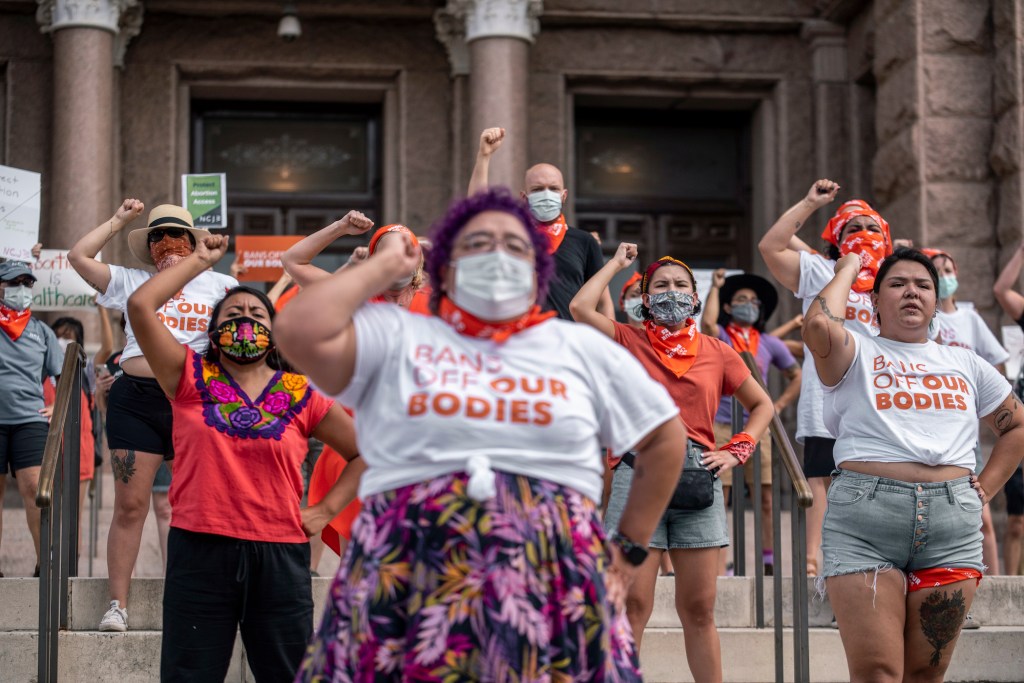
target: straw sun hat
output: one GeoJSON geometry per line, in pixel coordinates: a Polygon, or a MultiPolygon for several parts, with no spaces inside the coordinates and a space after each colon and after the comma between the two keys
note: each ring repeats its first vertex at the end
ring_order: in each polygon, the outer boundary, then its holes
{"type": "Polygon", "coordinates": [[[130,251],[141,261],[150,265],[154,265],[148,242],[148,234],[152,229],[161,228],[183,228],[188,230],[193,236],[197,242],[205,237],[212,236],[209,230],[195,228],[191,214],[184,207],[168,204],[164,204],[155,207],[150,211],[147,227],[133,230],[128,234],[128,243],[130,251]]]}

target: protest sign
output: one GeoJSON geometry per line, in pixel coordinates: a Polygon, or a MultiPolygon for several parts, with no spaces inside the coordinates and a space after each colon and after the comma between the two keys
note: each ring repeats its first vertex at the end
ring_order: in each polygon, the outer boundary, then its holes
{"type": "Polygon", "coordinates": [[[38,260],[32,265],[33,274],[37,279],[32,291],[32,309],[36,311],[68,310],[77,309],[90,309],[94,307],[97,293],[72,267],[67,258],[68,250],[52,249],[42,249],[38,260]]]}
{"type": "Polygon", "coordinates": [[[214,229],[227,227],[226,174],[188,174],[182,175],[182,196],[183,206],[192,214],[195,228],[214,229]]]}
{"type": "Polygon", "coordinates": [[[236,263],[246,272],[238,274],[239,281],[273,282],[278,280],[284,272],[280,259],[282,253],[304,237],[299,235],[281,236],[243,236],[235,238],[236,263]]]}
{"type": "Polygon", "coordinates": [[[40,189],[41,175],[37,173],[0,165],[0,257],[19,261],[32,262],[31,248],[38,242],[40,212],[40,189]]]}
{"type": "MultiPolygon", "coordinates": [[[[711,288],[712,278],[715,269],[705,269],[695,268],[693,271],[694,278],[699,299],[702,302],[706,302],[711,288]]],[[[724,272],[726,277],[743,273],[743,270],[728,269],[724,272]]],[[[699,327],[702,315],[698,315],[695,319],[699,327]]]]}

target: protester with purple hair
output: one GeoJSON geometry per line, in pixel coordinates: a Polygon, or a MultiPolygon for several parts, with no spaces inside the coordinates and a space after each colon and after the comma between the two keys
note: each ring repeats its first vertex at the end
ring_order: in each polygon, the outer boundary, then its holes
{"type": "Polygon", "coordinates": [[[363,305],[416,265],[420,251],[409,238],[388,240],[366,261],[309,285],[280,314],[275,332],[282,352],[308,373],[321,390],[355,410],[358,441],[367,466],[359,487],[363,508],[331,591],[324,617],[296,680],[434,679],[438,680],[565,679],[641,680],[624,609],[625,593],[680,470],[685,431],[665,390],[645,377],[636,359],[590,329],[539,312],[552,270],[546,235],[535,226],[524,205],[503,190],[492,190],[455,203],[434,229],[427,265],[432,285],[431,316],[415,315],[393,304],[363,305]],[[639,472],[616,539],[607,544],[598,511],[605,448],[642,451],[646,468],[639,472]]]}

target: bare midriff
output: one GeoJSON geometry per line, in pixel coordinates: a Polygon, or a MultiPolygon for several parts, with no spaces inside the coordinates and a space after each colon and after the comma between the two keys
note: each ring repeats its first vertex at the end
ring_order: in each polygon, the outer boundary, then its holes
{"type": "Polygon", "coordinates": [[[886,462],[846,461],[838,466],[842,469],[863,474],[882,477],[910,483],[948,481],[971,475],[971,471],[962,467],[951,465],[943,465],[933,466],[922,463],[906,462],[886,462]]]}
{"type": "Polygon", "coordinates": [[[144,356],[135,356],[121,362],[121,367],[124,372],[132,376],[141,377],[154,378],[155,376],[144,356]]]}

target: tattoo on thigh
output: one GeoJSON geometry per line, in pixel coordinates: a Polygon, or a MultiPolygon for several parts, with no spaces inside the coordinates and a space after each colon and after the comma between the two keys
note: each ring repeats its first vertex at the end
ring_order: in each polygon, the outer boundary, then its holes
{"type": "Polygon", "coordinates": [[[134,450],[124,450],[124,454],[121,458],[114,452],[111,453],[111,461],[112,469],[115,479],[120,479],[123,483],[128,484],[131,478],[135,473],[136,454],[134,450]]]}
{"type": "Polygon", "coordinates": [[[964,620],[966,611],[965,602],[962,590],[956,590],[951,597],[947,591],[936,591],[926,598],[919,610],[922,630],[926,639],[934,648],[929,664],[934,667],[939,666],[943,649],[956,638],[960,631],[964,620]]]}

